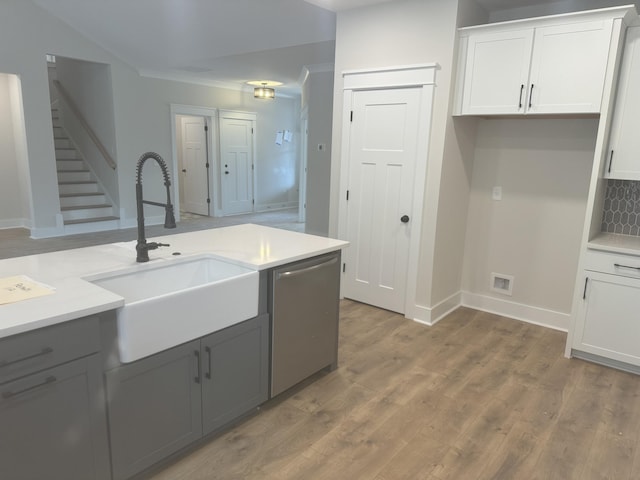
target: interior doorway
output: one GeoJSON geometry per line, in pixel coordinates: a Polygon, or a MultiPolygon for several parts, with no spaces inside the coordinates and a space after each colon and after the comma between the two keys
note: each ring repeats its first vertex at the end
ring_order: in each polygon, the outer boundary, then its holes
{"type": "Polygon", "coordinates": [[[176,220],[180,220],[181,214],[185,213],[206,216],[220,216],[217,186],[217,175],[214,168],[217,164],[216,153],[216,134],[217,110],[213,108],[178,105],[173,104],[171,108],[171,116],[173,159],[173,179],[174,189],[173,196],[176,206],[176,220]]]}
{"type": "Polygon", "coordinates": [[[208,157],[209,148],[207,134],[209,128],[206,118],[201,116],[191,116],[179,115],[177,132],[178,154],[179,184],[181,208],[183,212],[210,216],[210,192],[209,171],[210,165],[208,157]]]}

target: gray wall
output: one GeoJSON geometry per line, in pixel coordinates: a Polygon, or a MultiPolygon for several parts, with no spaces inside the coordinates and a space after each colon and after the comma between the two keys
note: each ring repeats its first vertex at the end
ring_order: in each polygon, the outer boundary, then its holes
{"type": "Polygon", "coordinates": [[[20,198],[20,184],[14,180],[18,177],[18,166],[14,141],[13,117],[9,87],[10,88],[11,75],[0,74],[0,164],[2,172],[0,176],[0,228],[5,223],[11,226],[10,222],[21,222],[21,211],[19,202],[15,200],[20,198]]]}
{"type": "MultiPolygon", "coordinates": [[[[135,193],[134,189],[135,163],[142,153],[151,150],[160,153],[172,166],[170,103],[256,112],[258,133],[257,164],[259,171],[256,204],[269,205],[297,201],[297,171],[287,172],[297,161],[295,142],[283,150],[274,147],[275,131],[283,129],[294,131],[294,141],[299,137],[297,114],[300,105],[296,99],[277,97],[275,101],[266,103],[255,100],[250,93],[174,81],[140,77],[136,71],[28,1],[0,2],[0,44],[20,47],[0,49],[0,72],[17,74],[21,77],[27,149],[18,161],[28,165],[33,199],[32,236],[60,235],[58,193],[57,189],[46,60],[47,54],[110,65],[114,104],[113,109],[120,204],[124,215],[123,224],[128,227],[135,224],[135,193]],[[286,183],[286,190],[274,190],[274,186],[280,188],[286,183]]],[[[163,196],[159,170],[145,166],[145,194],[163,196]]]]}
{"type": "Polygon", "coordinates": [[[332,103],[327,100],[333,98],[333,71],[326,72],[310,72],[303,87],[304,97],[308,111],[307,179],[306,202],[306,217],[305,232],[312,234],[327,236],[329,232],[329,198],[331,174],[332,103]],[[317,148],[319,144],[323,144],[326,148],[321,151],[317,148]]]}

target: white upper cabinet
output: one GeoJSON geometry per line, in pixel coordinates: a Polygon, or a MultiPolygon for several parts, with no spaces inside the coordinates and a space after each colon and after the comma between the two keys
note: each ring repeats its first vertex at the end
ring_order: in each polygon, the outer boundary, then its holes
{"type": "Polygon", "coordinates": [[[612,44],[613,23],[616,18],[622,19],[628,10],[622,7],[594,11],[463,28],[459,30],[460,42],[456,111],[457,115],[515,115],[538,114],[598,114],[601,110],[602,97],[612,44]]]}
{"type": "Polygon", "coordinates": [[[632,180],[640,180],[640,36],[640,27],[630,27],[627,31],[625,46],[620,73],[609,144],[605,167],[605,177],[632,180]]]}
{"type": "Polygon", "coordinates": [[[523,112],[528,88],[528,81],[530,61],[533,42],[533,29],[477,34],[469,36],[466,60],[463,96],[463,113],[468,114],[515,114],[523,112]]]}

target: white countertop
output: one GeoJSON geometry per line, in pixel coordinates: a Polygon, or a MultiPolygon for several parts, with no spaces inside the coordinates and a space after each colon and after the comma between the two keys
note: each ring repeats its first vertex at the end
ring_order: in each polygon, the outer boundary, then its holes
{"type": "MultiPolygon", "coordinates": [[[[132,241],[0,260],[0,278],[23,275],[55,288],[54,294],[0,306],[0,338],[117,308],[125,304],[123,298],[86,281],[82,277],[120,269],[149,265],[136,263],[135,241],[132,241]]],[[[171,244],[149,252],[150,261],[168,261],[185,256],[205,253],[223,260],[257,270],[264,270],[288,263],[345,248],[349,242],[252,224],[234,226],[158,237],[147,240],[171,244]],[[173,256],[174,252],[180,252],[180,256],[173,256]]]]}
{"type": "Polygon", "coordinates": [[[597,250],[634,255],[640,255],[640,237],[607,233],[601,233],[588,242],[587,247],[593,250],[597,250]]]}

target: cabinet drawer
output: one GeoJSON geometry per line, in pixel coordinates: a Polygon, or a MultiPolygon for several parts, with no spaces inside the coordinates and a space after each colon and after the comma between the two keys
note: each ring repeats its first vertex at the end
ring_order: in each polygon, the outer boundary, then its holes
{"type": "Polygon", "coordinates": [[[587,270],[635,278],[640,278],[640,256],[626,255],[622,254],[598,251],[588,250],[585,257],[585,269],[587,270]]]}
{"type": "Polygon", "coordinates": [[[0,384],[4,383],[16,378],[26,375],[94,353],[100,350],[99,325],[98,317],[87,317],[82,319],[72,321],[22,334],[9,337],[0,341],[0,384]]]}

